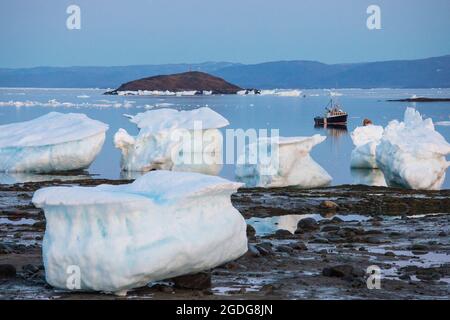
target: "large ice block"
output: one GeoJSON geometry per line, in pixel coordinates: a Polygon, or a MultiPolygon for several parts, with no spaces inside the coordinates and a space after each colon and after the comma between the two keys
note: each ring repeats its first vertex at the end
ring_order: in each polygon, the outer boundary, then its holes
{"type": "Polygon", "coordinates": [[[391,121],[385,129],[381,140],[376,150],[376,160],[379,167],[383,172],[388,184],[392,186],[399,186],[414,189],[418,189],[433,190],[440,189],[445,179],[446,171],[450,164],[445,158],[450,152],[450,145],[441,134],[436,131],[431,119],[423,119],[419,112],[412,108],[407,108],[404,117],[404,121],[400,122],[396,120],[391,121]]]}
{"type": "Polygon", "coordinates": [[[296,186],[304,188],[308,188],[322,186],[329,184],[333,178],[318,164],[311,158],[310,153],[311,149],[316,145],[324,141],[326,137],[319,135],[315,135],[310,137],[282,137],[260,138],[257,142],[248,144],[238,160],[235,173],[238,181],[244,182],[249,187],[273,187],[296,186]]]}
{"type": "Polygon", "coordinates": [[[95,187],[51,187],[38,190],[32,200],[35,205],[44,210],[47,224],[43,244],[43,256],[47,282],[54,287],[64,289],[101,291],[125,294],[128,290],[145,285],[150,282],[209,269],[240,257],[247,251],[246,223],[242,216],[232,205],[230,197],[241,185],[218,177],[194,173],[162,171],[148,173],[128,185],[102,185],[95,187]],[[79,288],[68,287],[67,282],[73,270],[79,270],[79,288]]]}
{"type": "Polygon", "coordinates": [[[219,114],[207,107],[187,111],[180,111],[172,109],[161,109],[148,111],[130,117],[130,121],[136,124],[140,130],[138,136],[131,136],[124,129],[120,129],[114,136],[115,146],[121,150],[122,154],[121,166],[123,171],[143,171],[158,170],[191,171],[205,173],[215,172],[222,161],[222,152],[223,138],[222,133],[217,129],[229,125],[227,120],[219,114]]]}
{"type": "Polygon", "coordinates": [[[74,113],[67,113],[51,112],[45,115],[29,121],[4,125],[0,126],[0,172],[23,172],[46,173],[59,171],[80,170],[89,167],[102,148],[108,126],[102,122],[91,119],[84,114],[74,113]]]}
{"type": "Polygon", "coordinates": [[[351,137],[355,147],[352,151],[351,156],[351,168],[369,169],[373,169],[377,168],[376,157],[376,149],[379,143],[383,133],[383,127],[374,125],[369,125],[365,126],[358,127],[351,133],[351,137]]]}

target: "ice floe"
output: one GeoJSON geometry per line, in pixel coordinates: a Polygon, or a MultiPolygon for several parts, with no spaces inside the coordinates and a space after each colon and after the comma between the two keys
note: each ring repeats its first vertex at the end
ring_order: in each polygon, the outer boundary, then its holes
{"type": "Polygon", "coordinates": [[[431,119],[423,119],[419,112],[412,108],[407,108],[404,117],[404,121],[400,122],[396,120],[391,121],[385,129],[381,140],[376,150],[376,160],[379,167],[384,173],[386,180],[389,185],[396,185],[408,188],[417,189],[440,189],[445,179],[446,170],[450,164],[445,158],[450,152],[450,145],[441,134],[436,131],[431,119]]]}
{"type": "Polygon", "coordinates": [[[102,148],[108,126],[102,122],[91,119],[84,114],[51,112],[45,115],[29,121],[9,124],[0,126],[0,172],[27,172],[44,173],[57,171],[78,170],[88,168],[102,148]]]}
{"type": "Polygon", "coordinates": [[[134,95],[141,96],[193,96],[199,94],[204,94],[209,95],[213,93],[208,91],[204,91],[200,92],[195,90],[189,91],[179,91],[177,92],[169,91],[147,90],[139,90],[135,91],[117,91],[117,95],[122,96],[134,95]]]}
{"type": "Polygon", "coordinates": [[[16,101],[12,100],[6,101],[0,101],[0,107],[14,107],[18,108],[25,107],[32,107],[65,108],[122,108],[129,108],[134,106],[135,102],[126,100],[122,101],[100,100],[94,103],[86,102],[81,103],[67,102],[61,102],[55,99],[51,99],[45,102],[28,100],[22,101],[16,101]]]}
{"type": "Polygon", "coordinates": [[[217,129],[229,125],[229,120],[207,107],[186,111],[180,111],[173,109],[164,109],[152,110],[129,117],[131,122],[136,124],[140,130],[137,136],[130,136],[125,129],[121,129],[115,134],[114,139],[115,146],[121,150],[122,154],[121,166],[124,171],[148,171],[158,169],[181,171],[192,171],[209,173],[212,167],[215,172],[218,163],[222,163],[222,152],[223,138],[222,133],[217,129]]]}
{"type": "Polygon", "coordinates": [[[153,171],[126,185],[102,185],[95,187],[51,187],[38,190],[32,200],[36,207],[43,208],[46,219],[46,229],[43,241],[43,257],[47,282],[54,287],[62,289],[111,292],[122,295],[132,288],[144,286],[150,282],[209,269],[240,257],[247,251],[246,223],[242,216],[232,205],[230,197],[241,185],[222,178],[194,173],[185,173],[165,171],[153,171]],[[79,283],[69,281],[74,270],[79,272],[79,283]]]}
{"type": "Polygon", "coordinates": [[[382,126],[370,125],[365,126],[357,127],[351,134],[352,141],[355,146],[351,154],[351,168],[377,168],[376,158],[376,148],[379,143],[382,136],[384,130],[382,126]]]}
{"type": "Polygon", "coordinates": [[[302,95],[302,91],[297,89],[275,89],[271,90],[262,90],[260,91],[260,95],[269,95],[285,97],[298,97],[302,95]]]}
{"type": "Polygon", "coordinates": [[[247,187],[272,187],[295,186],[306,188],[322,186],[329,184],[333,178],[318,164],[311,158],[310,153],[311,149],[316,145],[324,141],[326,137],[319,135],[315,135],[310,137],[282,137],[260,138],[257,142],[246,145],[245,150],[239,157],[235,172],[237,180],[245,183],[247,187]]]}

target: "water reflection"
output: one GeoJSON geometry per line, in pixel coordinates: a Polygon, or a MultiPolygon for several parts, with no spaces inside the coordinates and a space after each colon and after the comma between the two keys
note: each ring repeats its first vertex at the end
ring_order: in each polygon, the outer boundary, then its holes
{"type": "Polygon", "coordinates": [[[24,173],[0,173],[0,184],[10,184],[32,182],[40,182],[57,180],[64,181],[80,180],[85,179],[90,179],[91,175],[84,171],[81,172],[64,174],[46,174],[24,173]]]}
{"type": "Polygon", "coordinates": [[[315,125],[314,128],[317,129],[323,129],[326,133],[326,135],[333,138],[337,138],[337,139],[348,134],[348,130],[346,125],[315,125]]]}
{"type": "Polygon", "coordinates": [[[273,234],[278,230],[286,230],[292,233],[293,235],[296,230],[298,222],[303,219],[308,218],[312,218],[319,221],[326,219],[330,219],[334,216],[338,217],[344,221],[348,222],[351,221],[366,221],[370,219],[370,217],[355,214],[343,215],[338,215],[332,214],[329,216],[325,216],[318,214],[304,214],[302,215],[290,215],[278,216],[263,218],[254,217],[247,219],[247,223],[251,225],[255,230],[257,235],[262,236],[273,234]]]}
{"type": "MultiPolygon", "coordinates": [[[[209,175],[218,175],[222,169],[223,165],[221,164],[181,164],[176,166],[171,170],[179,172],[190,172],[201,173],[209,175]]],[[[148,172],[132,171],[121,171],[120,176],[121,179],[130,180],[134,180],[138,178],[147,173],[148,172]]]]}
{"type": "Polygon", "coordinates": [[[352,183],[355,184],[359,184],[371,186],[381,186],[386,187],[387,185],[384,175],[382,171],[378,169],[358,169],[353,168],[351,169],[352,183]]]}

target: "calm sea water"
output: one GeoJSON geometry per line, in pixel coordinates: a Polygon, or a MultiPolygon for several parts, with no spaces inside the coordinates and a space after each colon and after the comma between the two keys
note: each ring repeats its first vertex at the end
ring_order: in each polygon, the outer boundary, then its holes
{"type": "MultiPolygon", "coordinates": [[[[43,89],[3,88],[0,91],[0,124],[29,120],[52,111],[85,113],[92,118],[108,123],[110,127],[103,149],[88,171],[103,178],[117,179],[121,177],[120,166],[120,152],[113,146],[113,135],[120,128],[125,128],[130,134],[137,134],[137,128],[124,117],[123,113],[132,114],[146,111],[146,108],[171,108],[187,110],[207,106],[221,114],[231,122],[229,128],[279,129],[282,136],[307,136],[320,133],[327,136],[325,142],[315,147],[311,153],[312,157],[330,173],[333,178],[333,185],[356,183],[359,179],[362,172],[350,170],[350,154],[353,147],[349,134],[355,127],[361,125],[363,118],[369,118],[376,124],[385,126],[392,119],[402,119],[406,106],[416,107],[422,114],[436,121],[450,121],[450,103],[418,103],[386,102],[386,99],[407,98],[413,95],[432,97],[450,97],[450,89],[410,89],[406,90],[380,89],[365,90],[359,89],[345,89],[336,91],[338,101],[349,114],[349,120],[347,131],[343,130],[315,128],[313,118],[322,114],[330,96],[329,90],[303,90],[304,96],[298,97],[263,96],[204,96],[176,97],[108,96],[101,94],[106,90],[94,89],[43,89]]],[[[37,176],[0,174],[0,183],[12,183],[29,179],[36,180],[37,176]]],[[[225,178],[234,180],[234,166],[225,164],[220,173],[225,178]]],[[[450,142],[450,126],[436,126],[437,130],[450,142]]],[[[447,175],[443,188],[450,189],[450,179],[447,175]]]]}

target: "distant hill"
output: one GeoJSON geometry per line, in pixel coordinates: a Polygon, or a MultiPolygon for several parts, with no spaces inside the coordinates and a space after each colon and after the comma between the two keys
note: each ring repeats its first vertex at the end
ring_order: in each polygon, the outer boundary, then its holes
{"type": "Polygon", "coordinates": [[[168,91],[172,92],[191,91],[195,91],[199,92],[206,91],[212,91],[213,94],[235,94],[242,89],[218,77],[210,75],[206,73],[197,71],[191,71],[182,73],[167,75],[161,75],[144,78],[128,82],[122,85],[117,89],[111,92],[113,94],[119,91],[136,91],[140,90],[157,91],[168,91]]]}
{"type": "Polygon", "coordinates": [[[251,65],[243,65],[229,66],[218,70],[213,73],[244,87],[271,88],[427,88],[450,87],[450,55],[440,57],[417,60],[404,60],[366,63],[344,64],[334,64],[330,65],[311,61],[287,61],[273,62],[251,65]]]}
{"type": "Polygon", "coordinates": [[[152,65],[115,66],[107,67],[98,67],[94,66],[82,67],[44,67],[13,69],[0,68],[0,87],[51,87],[74,88],[116,88],[123,83],[141,78],[158,75],[179,73],[189,71],[199,71],[211,73],[219,69],[225,68],[233,64],[225,62],[208,62],[197,64],[174,64],[152,65]]]}
{"type": "Polygon", "coordinates": [[[109,67],[68,67],[64,68],[46,67],[19,69],[0,69],[0,87],[85,87],[116,88],[121,84],[136,79],[158,75],[178,73],[189,71],[199,71],[208,73],[222,78],[241,87],[262,89],[271,88],[415,88],[450,87],[450,55],[416,60],[400,60],[364,63],[334,64],[327,64],[311,61],[282,61],[253,64],[240,64],[224,62],[211,62],[196,64],[176,64],[109,67]]]}

